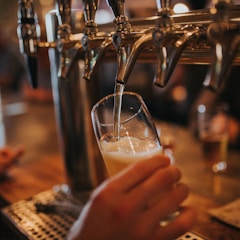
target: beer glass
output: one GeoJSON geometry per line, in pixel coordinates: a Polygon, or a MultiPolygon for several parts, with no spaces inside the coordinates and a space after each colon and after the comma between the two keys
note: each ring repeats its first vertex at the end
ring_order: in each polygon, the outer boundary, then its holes
{"type": "Polygon", "coordinates": [[[141,96],[133,92],[123,92],[122,94],[116,93],[106,96],[94,105],[91,112],[92,121],[95,134],[105,165],[110,176],[116,174],[130,164],[144,159],[151,158],[155,155],[162,154],[162,149],[154,123],[148,110],[141,96]]]}
{"type": "MultiPolygon", "coordinates": [[[[122,92],[124,94],[116,93],[106,96],[93,106],[91,114],[94,131],[104,162],[110,176],[114,175],[129,165],[135,162],[152,158],[156,155],[165,154],[161,145],[154,122],[141,96],[136,93],[130,92],[122,92]]],[[[180,213],[177,211],[167,216],[169,217],[159,223],[160,226],[165,226],[175,217],[180,213]]],[[[154,201],[158,200],[157,196],[154,201]]]]}
{"type": "Polygon", "coordinates": [[[228,124],[226,112],[227,110],[227,105],[223,103],[222,104],[212,104],[211,106],[201,105],[198,106],[198,127],[199,135],[202,146],[202,152],[203,158],[208,169],[210,169],[215,173],[224,171],[227,167],[227,163],[228,139],[228,124]]]}

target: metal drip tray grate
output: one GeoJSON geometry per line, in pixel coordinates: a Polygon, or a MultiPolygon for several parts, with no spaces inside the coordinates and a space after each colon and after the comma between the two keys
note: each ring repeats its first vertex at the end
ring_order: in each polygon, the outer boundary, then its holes
{"type": "Polygon", "coordinates": [[[12,225],[13,229],[16,229],[18,233],[22,236],[22,239],[47,240],[57,240],[66,239],[69,230],[73,223],[77,218],[85,201],[86,201],[88,195],[84,194],[82,197],[82,201],[73,197],[67,190],[66,185],[55,187],[51,190],[46,191],[38,194],[29,199],[19,201],[13,204],[2,209],[1,213],[6,221],[12,225]]]}

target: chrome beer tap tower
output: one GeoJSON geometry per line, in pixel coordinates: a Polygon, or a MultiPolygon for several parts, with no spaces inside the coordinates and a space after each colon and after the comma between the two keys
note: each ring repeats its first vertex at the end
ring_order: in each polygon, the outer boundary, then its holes
{"type": "Polygon", "coordinates": [[[115,82],[121,85],[126,85],[134,65],[138,61],[156,64],[156,72],[153,84],[163,87],[167,84],[177,63],[188,64],[209,64],[209,71],[205,79],[204,84],[215,90],[222,88],[232,65],[240,63],[239,51],[240,35],[240,6],[234,4],[229,0],[214,0],[211,8],[191,11],[186,13],[176,14],[172,11],[169,0],[156,0],[156,15],[145,18],[128,18],[125,12],[125,0],[106,0],[115,17],[113,22],[105,24],[98,24],[94,21],[99,4],[99,0],[82,0],[83,9],[71,9],[71,0],[56,0],[56,9],[49,12],[46,16],[46,22],[47,40],[41,41],[40,28],[34,8],[33,0],[19,0],[18,21],[18,33],[20,50],[25,56],[29,71],[29,77],[32,87],[37,88],[37,57],[39,48],[48,48],[50,63],[53,94],[60,139],[60,144],[65,164],[68,183],[72,192],[77,194],[82,191],[94,189],[105,177],[105,169],[93,134],[90,116],[90,110],[92,106],[99,98],[98,91],[97,71],[102,61],[113,61],[117,63],[117,68],[115,82]]]}

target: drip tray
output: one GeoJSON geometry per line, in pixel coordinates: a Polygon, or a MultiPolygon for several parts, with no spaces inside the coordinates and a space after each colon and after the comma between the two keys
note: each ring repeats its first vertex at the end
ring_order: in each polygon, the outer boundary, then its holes
{"type": "Polygon", "coordinates": [[[67,185],[60,185],[62,186],[57,186],[50,190],[38,194],[26,200],[22,200],[17,202],[2,209],[1,210],[1,220],[5,221],[8,227],[18,235],[18,239],[50,240],[57,240],[66,239],[69,230],[73,223],[77,218],[81,210],[89,195],[88,193],[79,194],[79,197],[75,198],[69,192],[67,185]]]}

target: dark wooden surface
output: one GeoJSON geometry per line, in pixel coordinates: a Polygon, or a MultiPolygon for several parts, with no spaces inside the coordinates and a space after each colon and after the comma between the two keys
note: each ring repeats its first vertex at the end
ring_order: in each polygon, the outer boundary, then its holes
{"type": "Polygon", "coordinates": [[[0,196],[10,203],[11,203],[28,198],[40,192],[51,188],[55,185],[65,182],[65,173],[62,159],[59,153],[58,139],[57,134],[54,111],[53,104],[51,103],[26,103],[25,110],[22,114],[11,116],[5,115],[4,119],[5,123],[7,144],[12,147],[19,145],[23,145],[26,150],[23,156],[19,159],[18,163],[9,170],[5,179],[1,179],[0,184],[0,196]]]}
{"type": "MultiPolygon", "coordinates": [[[[15,116],[6,116],[5,121],[7,133],[7,141],[9,145],[14,146],[20,144],[26,145],[26,153],[20,160],[18,164],[10,169],[6,178],[0,181],[0,201],[1,207],[30,197],[40,192],[50,189],[54,186],[65,182],[65,173],[62,159],[59,151],[53,105],[50,103],[32,103],[27,105],[27,109],[25,113],[15,116]]],[[[198,220],[193,230],[204,235],[212,240],[240,240],[240,231],[209,216],[208,209],[221,206],[234,200],[240,197],[240,190],[239,186],[240,178],[240,153],[231,151],[228,156],[228,168],[226,172],[222,174],[214,174],[206,170],[201,155],[201,150],[198,140],[193,137],[187,129],[178,127],[174,128],[176,139],[176,147],[174,150],[175,164],[179,166],[183,173],[183,181],[187,182],[190,187],[191,191],[190,195],[186,203],[195,207],[198,212],[198,220]]]]}

